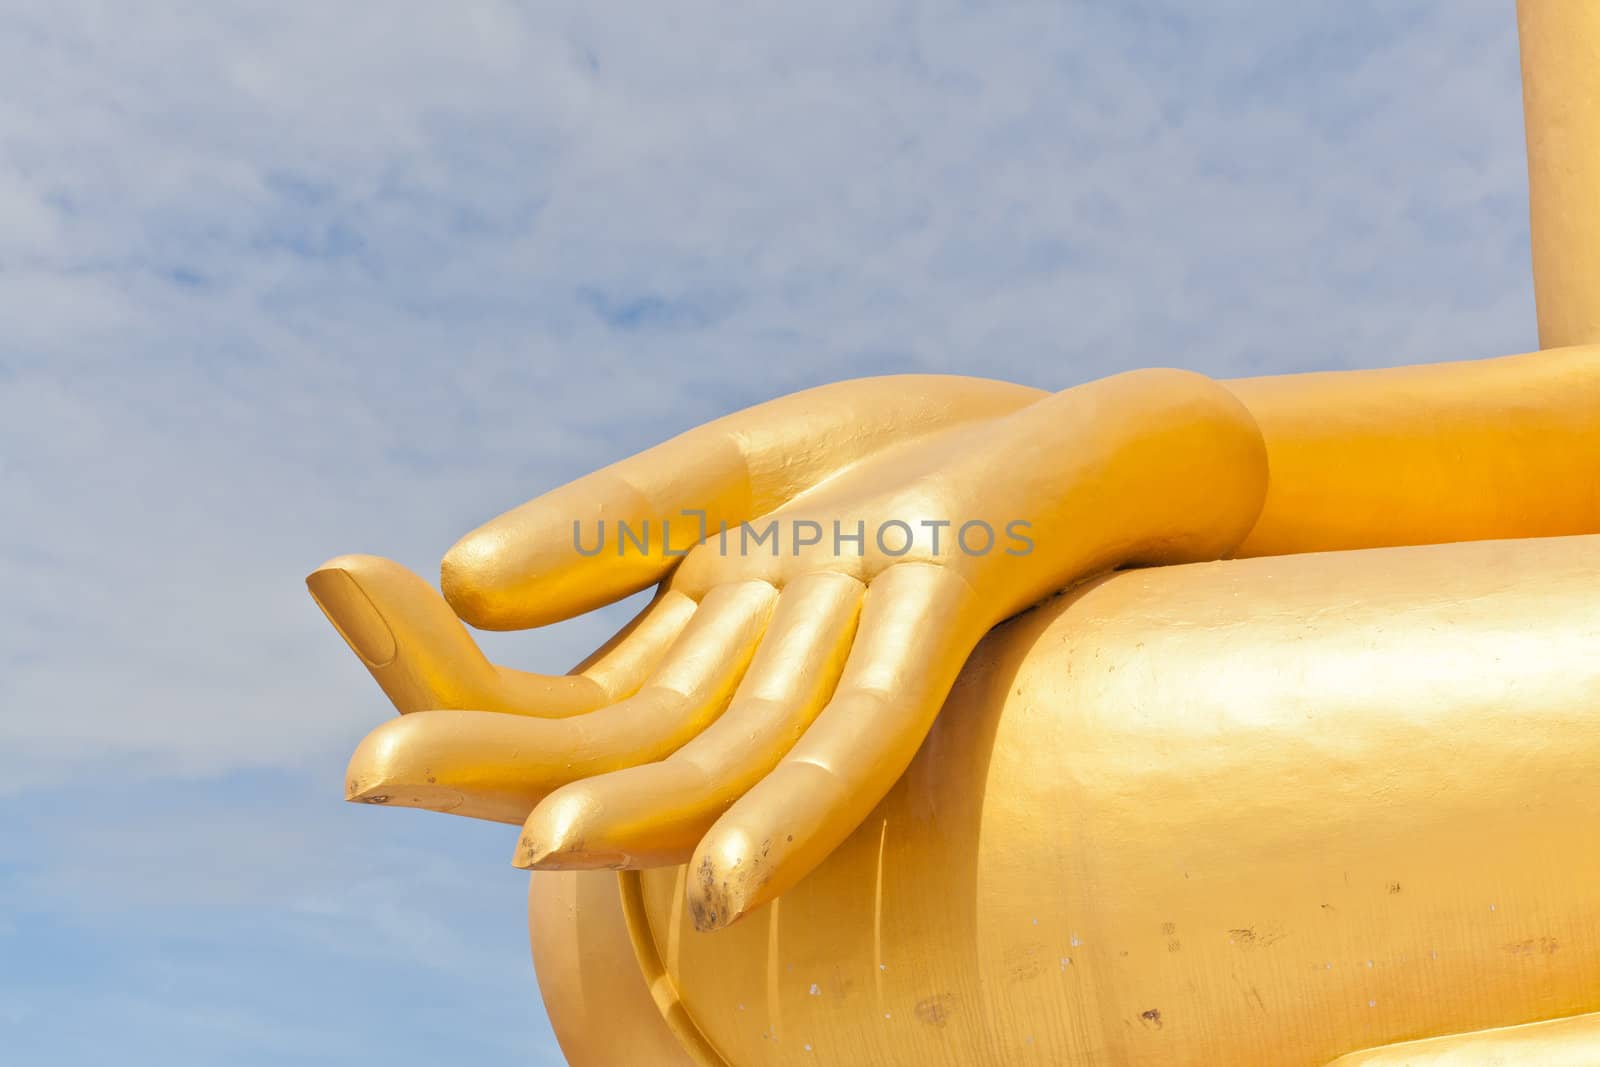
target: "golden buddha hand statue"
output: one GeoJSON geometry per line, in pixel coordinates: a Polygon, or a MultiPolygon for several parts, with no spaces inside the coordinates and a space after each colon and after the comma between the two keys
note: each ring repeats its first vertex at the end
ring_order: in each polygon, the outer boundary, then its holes
{"type": "Polygon", "coordinates": [[[1053,394],[981,379],[917,376],[841,382],[722,418],[519,507],[465,537],[443,560],[441,594],[399,566],[367,555],[335,558],[307,579],[313,596],[403,715],[368,735],[350,761],[347,798],[523,824],[515,862],[540,869],[529,889],[540,985],[563,1048],[576,1063],[909,1063],[1600,1063],[1595,840],[1593,594],[1600,585],[1600,286],[1599,5],[1519,3],[1541,352],[1474,362],[1217,382],[1176,370],[1137,371],[1053,394]],[[658,584],[638,618],[567,676],[534,675],[490,664],[462,626],[520,630],[568,618],[658,584]],[[1293,555],[1301,558],[1163,566],[1086,581],[1116,567],[1293,555]],[[1005,626],[1001,621],[1069,587],[1071,592],[1005,626]]]}
{"type": "MultiPolygon", "coordinates": [[[[747,469],[784,469],[783,456],[742,454],[724,467],[730,481],[679,500],[715,517],[716,528],[685,553],[648,609],[613,645],[565,680],[515,674],[490,666],[427,586],[391,564],[355,556],[331,562],[309,579],[314,596],[406,715],[372,733],[350,761],[350,797],[526,823],[516,862],[532,867],[642,867],[691,862],[697,878],[688,905],[702,930],[723,926],[790,887],[847,836],[908,765],[972,647],[996,623],[1083,576],[1126,563],[1175,563],[1218,558],[1238,544],[1254,525],[1266,486],[1265,450],[1253,419],[1230,391],[1198,374],[1158,370],[1128,373],[1016,406],[1017,393],[976,381],[959,387],[994,396],[994,409],[908,434],[795,490],[764,494],[744,483],[747,469]],[[745,502],[788,498],[764,512],[745,502]]],[[[466,619],[522,626],[602,595],[622,595],[671,556],[647,556],[639,532],[671,518],[634,486],[670,483],[681,451],[716,451],[717,424],[549,495],[468,536],[445,560],[445,596],[466,619]],[[595,531],[593,554],[574,536],[553,535],[589,515],[636,517],[630,533],[595,531]]],[[[915,395],[926,379],[844,382],[835,393],[915,395]]],[[[810,433],[815,401],[803,394],[788,400],[800,417],[779,441],[810,433]]],[[[754,409],[740,421],[773,423],[754,409]]]]}
{"type": "MultiPolygon", "coordinates": [[[[564,1048],[577,1064],[805,1062],[814,1046],[842,1062],[910,1062],[1320,1062],[1415,1036],[1437,1036],[1442,1063],[1503,1046],[1587,1055],[1596,1025],[1582,991],[1584,903],[1549,870],[1551,819],[1581,787],[1551,791],[1525,827],[1509,814],[1489,829],[1454,765],[1408,776],[1407,825],[1443,827],[1430,839],[1375,829],[1391,780],[1381,757],[1350,765],[1329,790],[1306,793],[1329,743],[1425,762],[1418,745],[1447,734],[1468,768],[1497,765],[1502,723],[1542,757],[1505,783],[1574,782],[1594,731],[1574,728],[1591,539],[1547,536],[1600,531],[1600,493],[1589,474],[1600,440],[1600,349],[1579,347],[1471,363],[1218,383],[1182,371],[1136,371],[1050,396],[973,381],[992,407],[962,418],[960,379],[876,379],[828,387],[838,404],[891,397],[940,415],[885,428],[872,442],[814,430],[813,392],[729,417],[519,508],[465,539],[447,558],[445,590],[465,616],[508,626],[544,620],[659,577],[663,586],[642,616],[570,676],[540,677],[489,665],[444,600],[419,578],[373,557],[342,557],[311,575],[312,593],[405,715],[373,732],[350,761],[349,797],[526,824],[516,860],[537,867],[529,901],[541,987],[564,1048]],[[1167,926],[1237,935],[1247,919],[1303,933],[1294,949],[1234,959],[1203,938],[1182,959],[1142,944],[1167,926]],[[1534,981],[1505,964],[1507,946],[1530,944],[1520,925],[1466,922],[1460,899],[1466,888],[1524,916],[1532,911],[1563,947],[1534,981]],[[1081,583],[1113,567],[1385,545],[1429,545],[1414,556],[1350,551],[1227,572],[1172,565],[1081,583]],[[597,551],[593,516],[665,521],[687,510],[716,517],[669,537],[597,551]],[[1399,873],[1410,901],[1445,917],[1425,929],[1358,896],[1322,910],[1354,870],[1358,885],[1399,873]],[[1247,892],[1226,888],[1238,871],[1208,865],[1199,883],[1164,860],[1179,849],[1277,872],[1247,892]],[[833,1005],[783,975],[824,962],[871,997],[833,1005]],[[1507,623],[1544,627],[1527,638],[1565,651],[1516,668],[1495,653],[1507,623]],[[1308,713],[1281,720],[1291,679],[1342,668],[1344,680],[1306,693],[1308,713]],[[1073,593],[994,631],[933,721],[978,636],[1039,598],[1077,583],[1073,593]],[[1258,1021],[1256,1001],[1216,996],[1244,973],[1275,1007],[1274,1024],[1258,1021]],[[1575,1020],[1502,1034],[1492,1028],[1537,1020],[1546,1002],[1575,1020]],[[1293,855],[1270,817],[1287,803],[1299,810],[1293,855]],[[1477,653],[1435,662],[1441,624],[1477,653]],[[1037,966],[1045,929],[1062,939],[1060,970],[1037,966]],[[984,997],[927,992],[1006,974],[984,997]],[[755,471],[798,471],[781,489],[751,490],[755,471]],[[1480,554],[1436,541],[1524,538],[1480,554]],[[1512,860],[1490,866],[1474,843],[1484,833],[1512,860]],[[724,429],[759,424],[771,454],[724,429]],[[1018,1013],[1045,1036],[1005,1026],[1018,1013]],[[567,508],[592,520],[579,538],[567,508]],[[907,1017],[931,1029],[890,1030],[907,1017]]],[[[1352,1062],[1409,1062],[1399,1047],[1352,1062]]]]}
{"type": "Polygon", "coordinates": [[[1131,372],[1050,395],[986,380],[919,376],[855,380],[793,395],[723,418],[525,504],[466,536],[443,561],[443,599],[418,577],[376,557],[339,557],[307,579],[315,599],[405,716],[373,731],[350,760],[348,798],[526,824],[516,862],[533,867],[653,866],[693,860],[697,883],[688,904],[702,928],[722,926],[791,886],[847,835],[907,765],[972,646],[997,622],[1080,579],[1119,566],[1468,539],[1585,533],[1600,528],[1600,495],[1586,462],[1600,447],[1600,351],[1580,347],[1484,361],[1219,383],[1172,369],[1131,372]],[[619,598],[659,580],[661,590],[639,617],[568,676],[535,675],[489,664],[457,618],[488,628],[534,627],[619,598]]]}

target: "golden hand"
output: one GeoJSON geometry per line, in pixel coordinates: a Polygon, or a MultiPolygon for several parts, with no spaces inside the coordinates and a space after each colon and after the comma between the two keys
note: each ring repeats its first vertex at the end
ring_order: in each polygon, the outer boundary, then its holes
{"type": "MultiPolygon", "coordinates": [[[[320,567],[306,581],[315,600],[401,712],[453,709],[559,718],[603,708],[633,694],[684,627],[695,606],[687,597],[664,593],[616,637],[567,676],[546,676],[500,667],[487,661],[459,620],[492,630],[530,627],[572,617],[650,586],[665,576],[697,534],[697,521],[681,511],[699,509],[708,524],[737,523],[779,506],[842,468],[895,443],[1018,409],[1047,394],[1007,383],[951,376],[915,375],[848,381],[797,393],[721,418],[514,509],[466,536],[447,554],[441,570],[445,599],[423,580],[393,562],[370,556],[339,556],[320,567]],[[574,522],[604,522],[614,539],[607,551],[587,557],[574,549],[574,522]],[[656,533],[647,551],[612,552],[618,529],[656,533]],[[670,523],[671,546],[660,536],[670,523]]],[[[519,823],[533,806],[526,788],[505,797],[486,788],[445,786],[431,772],[405,778],[407,754],[427,755],[426,745],[410,746],[407,731],[440,728],[403,725],[404,720],[370,737],[353,761],[348,796],[519,823]]],[[[580,721],[564,731],[587,729],[580,721]]]]}
{"type": "MultiPolygon", "coordinates": [[[[597,687],[608,706],[557,721],[477,711],[424,711],[374,731],[351,761],[351,795],[503,819],[528,817],[517,862],[541,867],[648,866],[692,860],[690,907],[700,928],[720,927],[780,893],[806,873],[857,825],[908,764],[972,647],[994,623],[1083,576],[1126,563],[1182,562],[1225,555],[1250,531],[1266,488],[1265,455],[1255,423],[1230,392],[1200,376],[1176,371],[1143,371],[1111,378],[1005,411],[990,411],[841,464],[771,508],[728,508],[705,497],[678,496],[681,506],[705,506],[713,521],[758,516],[759,545],[737,526],[691,551],[635,626],[564,685],[597,687]]],[[[515,623],[530,617],[515,596],[483,599],[481,591],[467,601],[515,623]]],[[[543,540],[508,539],[527,557],[553,558],[554,519],[545,517],[543,540]]],[[[496,574],[501,589],[540,580],[543,570],[508,566],[496,574]]],[[[564,694],[560,715],[596,697],[588,690],[564,694]]],[[[613,596],[625,587],[614,572],[605,576],[613,596]]],[[[444,649],[437,627],[417,633],[444,649]]],[[[598,558],[563,564],[580,572],[598,558]]],[[[644,572],[635,558],[617,571],[644,572]]]]}

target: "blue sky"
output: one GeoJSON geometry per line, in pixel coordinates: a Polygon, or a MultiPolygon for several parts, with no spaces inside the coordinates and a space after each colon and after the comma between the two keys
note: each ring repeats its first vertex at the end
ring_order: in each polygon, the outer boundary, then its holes
{"type": "MultiPolygon", "coordinates": [[[[506,507],[727,410],[841,376],[920,370],[980,374],[1057,388],[1139,365],[1176,365],[1225,376],[1490,356],[1535,348],[1513,0],[1282,3],[1272,0],[793,4],[239,3],[130,5],[42,0],[0,12],[0,447],[0,811],[0,1060],[94,1065],[559,1063],[527,961],[524,875],[508,867],[515,829],[341,803],[344,758],[388,705],[303,592],[302,575],[345,550],[384,553],[430,576],[454,538],[506,507]]],[[[492,655],[521,666],[565,670],[627,614],[615,609],[540,632],[485,638],[492,655]]]]}

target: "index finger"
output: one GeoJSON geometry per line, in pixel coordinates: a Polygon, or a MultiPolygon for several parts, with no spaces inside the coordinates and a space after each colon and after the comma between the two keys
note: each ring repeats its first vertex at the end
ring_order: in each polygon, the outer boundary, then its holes
{"type": "Polygon", "coordinates": [[[838,470],[889,444],[965,422],[994,417],[1028,406],[1046,393],[1010,383],[945,375],[900,375],[840,382],[776,399],[713,421],[514,508],[463,537],[444,558],[440,585],[459,617],[482,629],[506,630],[545,625],[610,603],[660,581],[683,553],[709,532],[763,515],[838,470]]]}

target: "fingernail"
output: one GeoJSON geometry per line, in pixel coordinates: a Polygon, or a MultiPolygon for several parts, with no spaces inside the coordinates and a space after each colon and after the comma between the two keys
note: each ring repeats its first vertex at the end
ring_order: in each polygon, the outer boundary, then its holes
{"type": "Polygon", "coordinates": [[[576,854],[582,851],[581,830],[585,815],[593,805],[583,789],[568,786],[558,790],[547,797],[530,813],[519,841],[513,866],[526,869],[562,869],[584,865],[576,854]]]}
{"type": "Polygon", "coordinates": [[[514,867],[522,869],[542,869],[542,865],[549,857],[552,850],[539,844],[525,839],[520,839],[512,863],[514,867]]]}
{"type": "Polygon", "coordinates": [[[515,868],[531,870],[568,870],[626,869],[633,866],[629,857],[624,853],[587,850],[569,850],[544,846],[531,842],[520,842],[513,864],[515,868]]]}
{"type": "Polygon", "coordinates": [[[380,780],[365,781],[351,777],[346,784],[346,801],[356,803],[424,809],[444,813],[453,812],[465,802],[465,796],[459,790],[434,784],[387,782],[380,780]]]}
{"type": "Polygon", "coordinates": [[[381,668],[393,661],[397,653],[397,645],[390,627],[355,578],[342,568],[325,566],[308,576],[306,582],[309,592],[340,635],[369,668],[381,668]]]}
{"type": "Polygon", "coordinates": [[[687,903],[695,928],[702,932],[711,932],[730,925],[749,910],[760,882],[765,882],[761,857],[753,854],[742,834],[731,834],[709,844],[703,843],[694,861],[687,903]]]}

